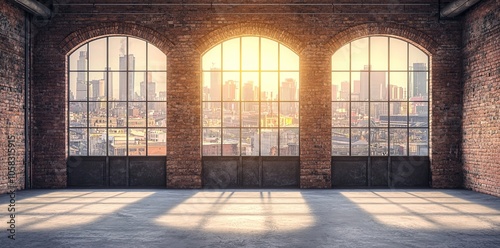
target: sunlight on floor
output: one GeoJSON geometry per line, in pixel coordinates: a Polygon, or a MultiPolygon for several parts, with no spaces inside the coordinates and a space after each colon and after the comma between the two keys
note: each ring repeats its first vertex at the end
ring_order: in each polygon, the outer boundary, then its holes
{"type": "Polygon", "coordinates": [[[57,192],[45,194],[21,200],[19,204],[22,206],[16,214],[18,223],[23,223],[19,226],[24,230],[42,230],[46,229],[50,230],[67,228],[92,223],[128,205],[138,201],[155,193],[153,192],[85,192],[81,191],[73,192],[57,192]]]}
{"type": "Polygon", "coordinates": [[[156,223],[160,225],[186,229],[191,229],[214,232],[255,234],[259,234],[273,230],[279,232],[284,232],[298,230],[310,227],[316,222],[307,203],[299,192],[200,192],[191,197],[156,219],[156,223]]]}
{"type": "Polygon", "coordinates": [[[341,194],[357,205],[359,207],[370,214],[379,223],[400,228],[425,229],[488,229],[497,228],[500,224],[500,211],[454,196],[440,192],[375,192],[342,192],[341,194]]]}

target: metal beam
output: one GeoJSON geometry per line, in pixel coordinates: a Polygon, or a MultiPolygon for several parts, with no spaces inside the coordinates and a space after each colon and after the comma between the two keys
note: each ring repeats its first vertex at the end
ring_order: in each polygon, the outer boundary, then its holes
{"type": "Polygon", "coordinates": [[[36,16],[38,16],[44,18],[48,18],[52,15],[51,10],[41,3],[35,0],[12,0],[15,2],[24,9],[28,12],[36,16]]]}
{"type": "Polygon", "coordinates": [[[481,0],[457,0],[453,2],[452,2],[443,8],[440,12],[440,17],[443,18],[451,18],[456,16],[460,14],[481,0]]]}

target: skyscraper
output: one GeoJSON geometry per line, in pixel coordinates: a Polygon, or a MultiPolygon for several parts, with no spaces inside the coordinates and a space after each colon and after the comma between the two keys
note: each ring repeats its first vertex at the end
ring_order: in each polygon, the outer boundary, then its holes
{"type": "Polygon", "coordinates": [[[221,100],[221,73],[219,68],[217,68],[213,67],[212,69],[211,67],[210,80],[210,99],[208,100],[217,101],[221,100]]]}
{"type": "Polygon", "coordinates": [[[85,72],[87,65],[87,51],[80,51],[78,60],[77,61],[77,70],[78,70],[77,74],[76,91],[75,96],[76,100],[85,100],[87,96],[87,95],[86,72],[85,72]]]}
{"type": "Polygon", "coordinates": [[[421,96],[427,96],[427,71],[426,73],[427,68],[425,63],[413,63],[413,72],[411,89],[412,91],[410,97],[421,96]]]}
{"type": "Polygon", "coordinates": [[[134,99],[135,90],[134,89],[134,78],[135,62],[135,58],[133,54],[129,54],[128,56],[124,55],[120,55],[119,62],[119,71],[120,69],[119,78],[119,101],[126,101],[128,96],[128,100],[134,99]],[[128,68],[127,65],[127,60],[128,62],[128,68]],[[128,89],[128,94],[126,93],[128,89]],[[128,69],[128,74],[127,72],[128,69]],[[128,80],[128,85],[127,83],[128,80]]]}

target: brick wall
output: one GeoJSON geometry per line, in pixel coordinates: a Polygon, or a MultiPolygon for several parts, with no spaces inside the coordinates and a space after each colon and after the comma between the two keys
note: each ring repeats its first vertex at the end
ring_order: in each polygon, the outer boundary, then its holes
{"type": "MultiPolygon", "coordinates": [[[[303,188],[331,188],[330,153],[331,146],[330,127],[330,57],[336,48],[350,40],[373,34],[395,35],[409,41],[432,54],[432,83],[431,158],[432,185],[439,188],[460,187],[462,183],[460,148],[462,100],[461,79],[461,35],[461,22],[457,20],[439,21],[437,1],[418,1],[425,5],[403,6],[391,6],[379,5],[375,7],[338,5],[333,6],[303,5],[269,5],[263,6],[221,5],[229,1],[221,0],[215,5],[168,5],[148,6],[58,5],[54,7],[54,16],[50,22],[38,31],[34,54],[34,136],[33,182],[35,187],[66,187],[66,114],[67,88],[65,78],[66,53],[79,44],[91,38],[105,35],[104,30],[110,34],[131,34],[151,41],[156,37],[169,41],[170,45],[162,48],[168,55],[168,135],[167,186],[173,188],[201,188],[200,101],[200,55],[212,46],[229,38],[242,35],[260,35],[277,40],[288,46],[300,55],[300,106],[301,116],[300,160],[301,168],[300,183],[303,188]],[[106,30],[106,26],[117,26],[106,30]]],[[[274,0],[265,3],[289,3],[292,1],[274,0]]],[[[395,3],[410,3],[416,1],[391,1],[395,3]]],[[[208,3],[199,0],[188,3],[208,3]]],[[[318,3],[311,0],[300,3],[318,3]]],[[[250,0],[239,3],[256,3],[250,0]]],[[[64,4],[73,1],[58,1],[64,4]]]]}
{"type": "Polygon", "coordinates": [[[25,65],[24,53],[25,49],[24,28],[24,12],[15,7],[8,0],[0,0],[0,193],[4,193],[11,189],[20,189],[24,188],[24,111],[23,107],[24,101],[24,81],[25,77],[24,73],[25,65]]]}
{"type": "Polygon", "coordinates": [[[500,4],[494,0],[488,0],[480,3],[467,13],[464,22],[463,39],[464,67],[463,126],[463,140],[464,186],[469,189],[494,195],[500,196],[500,4]]]}

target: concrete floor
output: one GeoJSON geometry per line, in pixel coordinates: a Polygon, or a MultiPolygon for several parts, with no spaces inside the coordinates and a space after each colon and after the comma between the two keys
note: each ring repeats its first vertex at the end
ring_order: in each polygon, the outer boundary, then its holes
{"type": "Polygon", "coordinates": [[[0,195],[0,247],[208,247],[427,247],[500,247],[500,198],[464,190],[236,190],[138,190],[134,189],[120,190],[69,190],[34,190],[18,191],[16,195],[15,240],[7,239],[9,195],[0,195]]]}

